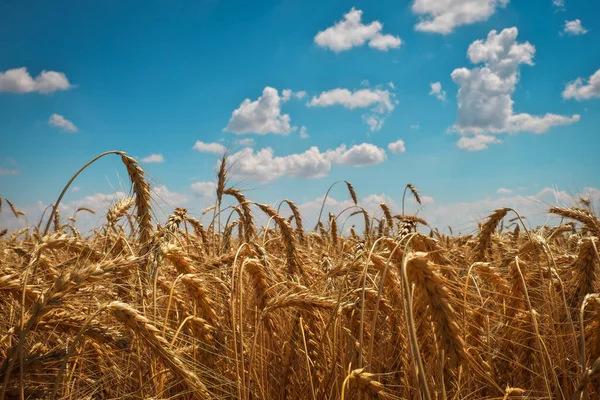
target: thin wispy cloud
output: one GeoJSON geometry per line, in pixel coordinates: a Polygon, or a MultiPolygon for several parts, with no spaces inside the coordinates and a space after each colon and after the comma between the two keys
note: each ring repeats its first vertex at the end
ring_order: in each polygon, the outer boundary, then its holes
{"type": "Polygon", "coordinates": [[[150,155],[145,157],[140,160],[141,161],[145,163],[162,163],[165,161],[163,155],[161,154],[152,154],[150,155]]]}

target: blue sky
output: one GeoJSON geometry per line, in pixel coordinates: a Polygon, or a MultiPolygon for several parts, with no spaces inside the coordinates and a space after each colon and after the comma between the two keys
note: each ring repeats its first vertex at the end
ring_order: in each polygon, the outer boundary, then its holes
{"type": "MultiPolygon", "coordinates": [[[[600,52],[595,50],[600,39],[599,6],[596,2],[546,0],[358,1],[170,1],[36,2],[8,0],[0,13],[0,135],[0,193],[35,218],[46,204],[52,203],[68,179],[80,166],[104,150],[119,149],[140,159],[154,186],[160,215],[182,205],[195,215],[211,203],[216,161],[224,147],[232,154],[231,183],[246,191],[249,198],[271,204],[286,197],[299,203],[310,217],[330,184],[342,178],[352,182],[367,209],[385,201],[398,208],[405,183],[413,183],[428,200],[419,213],[437,225],[451,224],[466,229],[497,206],[513,206],[540,223],[548,203],[569,204],[576,193],[597,197],[600,181],[597,151],[600,144],[600,52]]],[[[65,200],[64,212],[89,203],[101,213],[116,198],[129,190],[125,170],[115,156],[93,165],[79,178],[65,200]]],[[[332,191],[331,212],[343,209],[347,196],[341,186],[332,191]]],[[[17,222],[4,209],[0,222],[13,228],[17,222]]]]}

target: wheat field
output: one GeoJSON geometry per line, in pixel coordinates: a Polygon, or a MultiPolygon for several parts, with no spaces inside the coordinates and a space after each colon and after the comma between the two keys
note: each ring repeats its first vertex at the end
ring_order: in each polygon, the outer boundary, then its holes
{"type": "MultiPolygon", "coordinates": [[[[216,203],[197,220],[178,207],[162,227],[153,217],[151,191],[139,162],[121,152],[108,152],[121,158],[132,184],[131,195],[104,210],[77,210],[102,216],[104,223],[85,236],[76,231],[74,218],[66,219],[50,208],[40,224],[14,232],[0,228],[0,399],[511,399],[591,399],[600,398],[600,337],[599,252],[600,222],[589,200],[582,198],[577,208],[551,207],[548,212],[562,217],[560,225],[527,229],[517,209],[496,209],[472,235],[444,235],[416,215],[395,215],[382,203],[377,218],[360,207],[352,183],[341,181],[355,205],[342,216],[323,213],[316,227],[305,227],[298,206],[285,199],[275,207],[254,202],[241,191],[228,185],[226,156],[221,160],[217,178],[216,203]],[[345,233],[340,224],[348,214],[361,221],[362,229],[345,233]],[[230,198],[236,205],[223,207],[223,198],[230,198]]],[[[404,194],[420,202],[418,190],[408,183],[404,194]]],[[[0,199],[19,219],[24,215],[10,200],[0,199]]]]}

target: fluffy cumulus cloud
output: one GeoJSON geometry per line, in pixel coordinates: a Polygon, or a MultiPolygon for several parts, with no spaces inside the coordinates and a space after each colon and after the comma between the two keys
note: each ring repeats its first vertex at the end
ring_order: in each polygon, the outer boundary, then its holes
{"type": "Polygon", "coordinates": [[[48,124],[52,126],[58,127],[67,132],[69,132],[73,133],[78,131],[78,128],[70,121],[65,118],[61,115],[54,113],[56,114],[52,114],[48,121],[48,124]]]}
{"type": "Polygon", "coordinates": [[[440,82],[434,82],[429,84],[431,89],[429,93],[429,95],[435,96],[437,99],[443,102],[446,102],[446,91],[443,90],[440,82]]]}
{"type": "Polygon", "coordinates": [[[328,150],[325,154],[333,163],[360,167],[370,165],[380,164],[386,160],[386,155],[385,150],[378,147],[372,144],[367,143],[363,143],[359,145],[355,145],[348,149],[344,144],[332,151],[328,150]]]}
{"type": "Polygon", "coordinates": [[[579,78],[574,81],[567,84],[565,89],[562,94],[564,99],[569,99],[584,100],[593,98],[600,97],[600,68],[585,82],[582,78],[579,78]]]}
{"type": "Polygon", "coordinates": [[[490,134],[506,132],[515,133],[522,131],[537,133],[544,133],[553,126],[571,124],[579,120],[579,115],[567,116],[548,113],[542,116],[536,116],[525,113],[514,114],[512,96],[519,79],[519,68],[520,64],[533,65],[535,47],[528,42],[522,43],[516,42],[518,32],[517,27],[502,30],[499,34],[493,29],[485,40],[477,40],[470,45],[467,54],[472,63],[484,65],[473,69],[463,68],[456,69],[451,73],[452,80],[460,86],[457,97],[458,101],[458,110],[457,121],[453,128],[463,135],[476,135],[459,141],[459,147],[474,150],[486,149],[488,143],[498,143],[490,134]]]}
{"type": "Polygon", "coordinates": [[[565,24],[562,32],[563,34],[572,35],[582,35],[587,33],[588,31],[583,26],[580,20],[578,19],[574,19],[576,20],[569,21],[565,21],[565,24]]]}
{"type": "MultiPolygon", "coordinates": [[[[270,133],[285,135],[289,134],[294,128],[290,124],[290,115],[281,113],[281,104],[286,100],[279,96],[278,90],[269,86],[265,87],[261,96],[256,100],[245,99],[237,109],[233,111],[231,118],[224,131],[232,132],[236,134],[243,134],[254,133],[262,135],[270,133]]],[[[286,96],[291,96],[291,90],[286,96]]]]}
{"type": "Polygon", "coordinates": [[[358,47],[363,45],[367,42],[370,47],[383,51],[387,51],[392,48],[399,48],[402,42],[398,36],[382,33],[383,24],[378,21],[374,21],[366,25],[362,23],[362,11],[358,10],[353,7],[348,13],[344,14],[343,19],[332,26],[320,32],[315,36],[314,41],[318,46],[328,48],[335,52],[339,52],[349,50],[354,47],[358,47]]]}
{"type": "Polygon", "coordinates": [[[46,94],[61,90],[66,90],[72,87],[64,73],[52,71],[42,71],[37,77],[33,78],[28,72],[26,67],[22,67],[8,70],[4,72],[0,72],[0,92],[25,93],[36,92],[46,94]]]}
{"type": "Polygon", "coordinates": [[[164,162],[164,158],[162,154],[152,154],[148,156],[141,159],[140,161],[144,162],[145,163],[160,163],[164,162]]]}
{"type": "Polygon", "coordinates": [[[388,144],[388,146],[387,146],[391,153],[396,154],[400,153],[404,153],[406,151],[405,144],[403,140],[398,140],[396,141],[388,144]]]}
{"type": "Polygon", "coordinates": [[[200,141],[196,141],[192,149],[202,152],[212,153],[220,155],[224,153],[227,150],[226,147],[218,143],[207,143],[200,141]]]}
{"type": "Polygon", "coordinates": [[[499,188],[496,192],[496,193],[501,194],[512,194],[513,192],[513,190],[505,188],[499,188]]]}
{"type": "Polygon", "coordinates": [[[306,104],[310,107],[329,107],[339,105],[349,109],[364,108],[372,107],[369,114],[363,115],[363,120],[369,126],[371,133],[381,129],[386,118],[394,109],[397,103],[394,92],[377,88],[375,89],[366,88],[353,91],[343,88],[337,88],[327,91],[323,91],[319,96],[313,96],[311,100],[306,104]]]}
{"type": "Polygon", "coordinates": [[[412,11],[421,17],[420,21],[415,27],[416,30],[435,33],[448,34],[452,32],[456,27],[486,20],[498,9],[506,6],[510,0],[415,0],[412,6],[412,11]]]}
{"type": "Polygon", "coordinates": [[[330,171],[333,164],[345,165],[360,167],[382,163],[386,158],[385,150],[367,142],[347,148],[345,144],[334,149],[321,152],[315,145],[302,153],[297,153],[284,156],[276,156],[273,149],[269,147],[255,151],[249,147],[231,155],[231,174],[238,179],[262,182],[271,182],[283,176],[299,178],[318,178],[326,176],[330,171]]]}
{"type": "Polygon", "coordinates": [[[205,181],[200,182],[196,182],[190,185],[190,189],[193,194],[203,200],[209,202],[213,201],[216,197],[216,186],[215,182],[205,181]]]}

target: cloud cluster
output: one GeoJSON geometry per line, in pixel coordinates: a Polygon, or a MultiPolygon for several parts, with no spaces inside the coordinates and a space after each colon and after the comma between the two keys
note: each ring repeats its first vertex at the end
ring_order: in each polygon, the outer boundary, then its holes
{"type": "Polygon", "coordinates": [[[565,99],[575,99],[579,101],[593,98],[600,97],[600,70],[599,68],[587,81],[585,84],[583,78],[578,78],[574,81],[569,83],[566,87],[561,96],[565,99]]]}
{"type": "Polygon", "coordinates": [[[52,114],[48,121],[48,124],[52,126],[58,127],[67,132],[69,132],[73,133],[78,131],[78,128],[70,121],[66,119],[61,115],[54,113],[56,114],[52,114]]]}
{"type": "Polygon", "coordinates": [[[379,21],[374,21],[367,25],[362,23],[362,11],[358,10],[353,7],[348,13],[344,14],[343,19],[332,26],[320,32],[315,36],[314,41],[318,46],[328,48],[335,52],[347,51],[354,47],[358,47],[363,45],[367,42],[370,47],[382,51],[387,51],[392,48],[399,48],[402,42],[400,37],[381,33],[383,26],[379,21]]]}
{"type": "Polygon", "coordinates": [[[504,29],[499,33],[492,29],[486,40],[477,40],[470,45],[467,53],[471,63],[484,65],[480,67],[455,69],[451,74],[452,80],[460,86],[457,97],[458,101],[458,114],[454,129],[460,133],[471,137],[459,140],[459,147],[480,150],[486,148],[488,143],[500,143],[489,134],[506,132],[513,133],[525,131],[541,134],[554,126],[571,124],[579,120],[580,115],[566,116],[548,113],[542,116],[536,116],[525,113],[514,114],[512,96],[519,79],[519,68],[520,64],[533,65],[535,47],[528,42],[522,43],[516,42],[518,32],[517,27],[504,29]]]}
{"type": "Polygon", "coordinates": [[[11,69],[0,73],[0,92],[25,93],[36,92],[46,94],[61,90],[66,90],[72,87],[64,73],[44,70],[35,78],[30,75],[26,67],[11,69]]]}
{"type": "Polygon", "coordinates": [[[343,88],[337,88],[327,91],[323,91],[319,96],[313,96],[311,100],[306,104],[310,107],[328,107],[340,105],[348,109],[365,108],[371,107],[371,113],[363,115],[363,119],[370,128],[371,133],[381,129],[386,118],[394,109],[397,102],[395,99],[395,93],[388,90],[378,89],[361,89],[353,91],[343,88]]]}
{"type": "MultiPolygon", "coordinates": [[[[545,223],[558,223],[560,219],[547,213],[548,209],[553,205],[569,207],[577,205],[578,195],[553,188],[546,187],[531,195],[522,195],[514,194],[506,189],[498,190],[500,196],[488,197],[472,201],[445,204],[424,208],[421,214],[432,226],[437,226],[440,230],[446,226],[452,226],[455,231],[471,232],[477,229],[477,223],[485,220],[495,209],[507,207],[513,208],[526,218],[525,222],[533,228],[545,223]]],[[[584,197],[595,199],[600,199],[600,189],[587,187],[579,194],[584,197]]]]}
{"type": "Polygon", "coordinates": [[[499,8],[504,7],[508,4],[510,0],[415,0],[412,6],[412,11],[416,14],[422,16],[421,20],[415,27],[416,30],[421,31],[445,34],[451,33],[456,27],[486,20],[499,8]]]}
{"type": "MultiPolygon", "coordinates": [[[[243,134],[254,133],[263,135],[270,133],[285,135],[289,134],[294,128],[290,124],[290,118],[288,114],[281,114],[281,105],[285,100],[279,96],[278,90],[269,86],[265,87],[261,96],[256,100],[245,99],[237,109],[233,111],[230,121],[223,130],[237,134],[243,134]]],[[[286,96],[291,96],[291,90],[286,96]]]]}
{"type": "MultiPolygon", "coordinates": [[[[276,156],[274,150],[270,147],[257,150],[250,148],[245,148],[231,155],[231,174],[238,179],[262,182],[270,182],[284,176],[300,178],[318,178],[326,176],[330,171],[333,164],[346,165],[358,167],[383,163],[387,158],[385,150],[367,142],[348,148],[343,144],[336,148],[321,152],[318,147],[314,146],[302,153],[296,153],[285,156],[276,156]]],[[[211,144],[204,144],[205,149],[209,149],[211,144]]]]}

